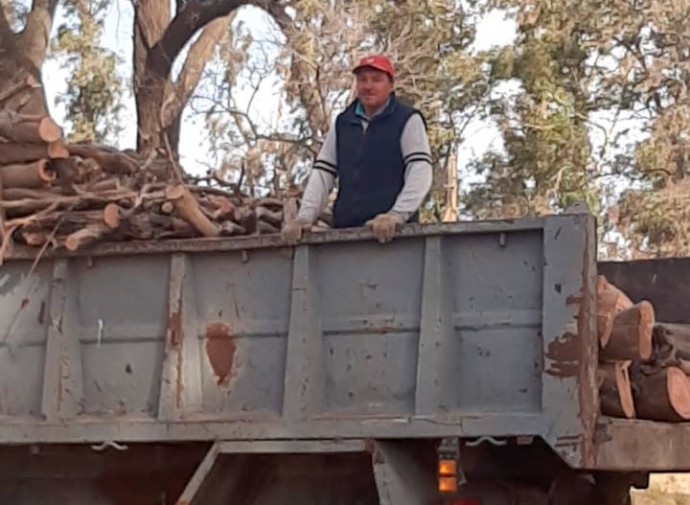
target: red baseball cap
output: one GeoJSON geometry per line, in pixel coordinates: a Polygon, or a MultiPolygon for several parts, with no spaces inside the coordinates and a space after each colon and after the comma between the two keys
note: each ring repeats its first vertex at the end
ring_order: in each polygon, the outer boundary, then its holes
{"type": "Polygon", "coordinates": [[[372,68],[387,73],[391,78],[395,78],[395,74],[393,66],[390,60],[386,56],[380,55],[365,56],[360,60],[357,66],[353,70],[354,73],[363,68],[372,68]]]}

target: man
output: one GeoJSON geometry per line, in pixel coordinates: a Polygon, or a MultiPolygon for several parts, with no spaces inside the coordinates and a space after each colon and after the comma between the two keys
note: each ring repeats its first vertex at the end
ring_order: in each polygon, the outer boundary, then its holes
{"type": "Polygon", "coordinates": [[[283,227],[282,236],[287,243],[294,244],[300,241],[304,231],[312,225],[326,206],[329,194],[338,179],[338,193],[333,212],[333,228],[342,228],[368,226],[380,243],[389,242],[395,235],[397,227],[405,223],[418,221],[418,210],[430,189],[432,181],[432,161],[425,122],[421,112],[398,101],[394,93],[395,73],[390,60],[384,56],[371,56],[362,59],[353,70],[356,78],[356,98],[345,111],[337,117],[335,125],[329,132],[310,174],[297,218],[283,227]]]}

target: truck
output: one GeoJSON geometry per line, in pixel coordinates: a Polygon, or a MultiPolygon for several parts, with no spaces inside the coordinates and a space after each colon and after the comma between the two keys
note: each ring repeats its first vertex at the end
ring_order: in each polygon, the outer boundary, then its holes
{"type": "Polygon", "coordinates": [[[13,249],[0,270],[0,503],[23,505],[58,503],[81,505],[541,505],[629,505],[631,488],[645,488],[650,473],[690,470],[690,425],[614,418],[600,414],[596,376],[598,349],[596,313],[596,276],[604,274],[634,298],[652,300],[666,322],[687,322],[687,312],[678,302],[690,280],[690,261],[682,259],[597,263],[596,221],[590,214],[563,214],[544,217],[404,226],[391,244],[381,245],[363,228],[314,233],[292,248],[273,235],[227,238],[106,243],[73,252],[13,249]]]}

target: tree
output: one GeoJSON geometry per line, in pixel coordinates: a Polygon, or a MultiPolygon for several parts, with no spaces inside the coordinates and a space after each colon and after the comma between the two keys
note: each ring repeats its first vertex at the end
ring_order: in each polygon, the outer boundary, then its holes
{"type": "Polygon", "coordinates": [[[69,70],[68,85],[70,92],[59,98],[59,102],[65,105],[67,110],[67,119],[73,124],[69,140],[73,142],[90,142],[103,143],[108,136],[117,136],[119,131],[118,120],[123,90],[122,79],[116,74],[118,60],[114,52],[100,47],[105,13],[109,0],[94,2],[87,0],[65,0],[63,4],[66,11],[67,21],[59,27],[55,47],[56,53],[65,60],[65,66],[69,70]]]}
{"type": "MultiPolygon", "coordinates": [[[[135,4],[134,27],[134,66],[133,77],[138,123],[137,149],[146,155],[158,148],[170,145],[173,152],[177,143],[181,113],[199,78],[217,40],[230,23],[230,13],[241,6],[248,4],[250,0],[217,0],[209,3],[195,0],[177,2],[175,12],[171,14],[168,0],[144,0],[135,4]],[[187,53],[187,58],[176,81],[172,80],[172,66],[191,40],[198,35],[187,53]]],[[[49,37],[58,0],[35,0],[27,16],[25,25],[18,30],[12,28],[4,6],[0,18],[0,90],[9,90],[21,87],[26,87],[23,93],[12,93],[14,104],[2,104],[16,112],[37,114],[47,116],[47,106],[41,86],[24,86],[28,81],[41,83],[40,69],[46,56],[49,37]],[[27,93],[33,94],[28,100],[27,93]]],[[[68,2],[78,13],[87,14],[87,2],[68,2]]],[[[78,105],[82,112],[93,116],[94,103],[78,105]]],[[[94,94],[90,92],[75,100],[92,100],[94,94]]],[[[259,5],[269,4],[268,0],[257,0],[250,2],[259,5]]],[[[83,33],[88,28],[82,16],[81,26],[83,33]]],[[[70,42],[63,31],[63,45],[70,42]]],[[[106,85],[99,91],[110,92],[106,85]]],[[[88,78],[95,77],[93,71],[88,78]]]]}

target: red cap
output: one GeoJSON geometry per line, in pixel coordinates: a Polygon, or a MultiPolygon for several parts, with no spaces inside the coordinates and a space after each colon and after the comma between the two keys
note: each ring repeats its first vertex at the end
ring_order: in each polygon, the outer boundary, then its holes
{"type": "Polygon", "coordinates": [[[390,60],[386,56],[380,55],[375,55],[362,58],[357,66],[353,69],[353,73],[355,73],[359,70],[363,68],[371,68],[387,73],[391,78],[395,78],[395,74],[393,66],[390,60]]]}

